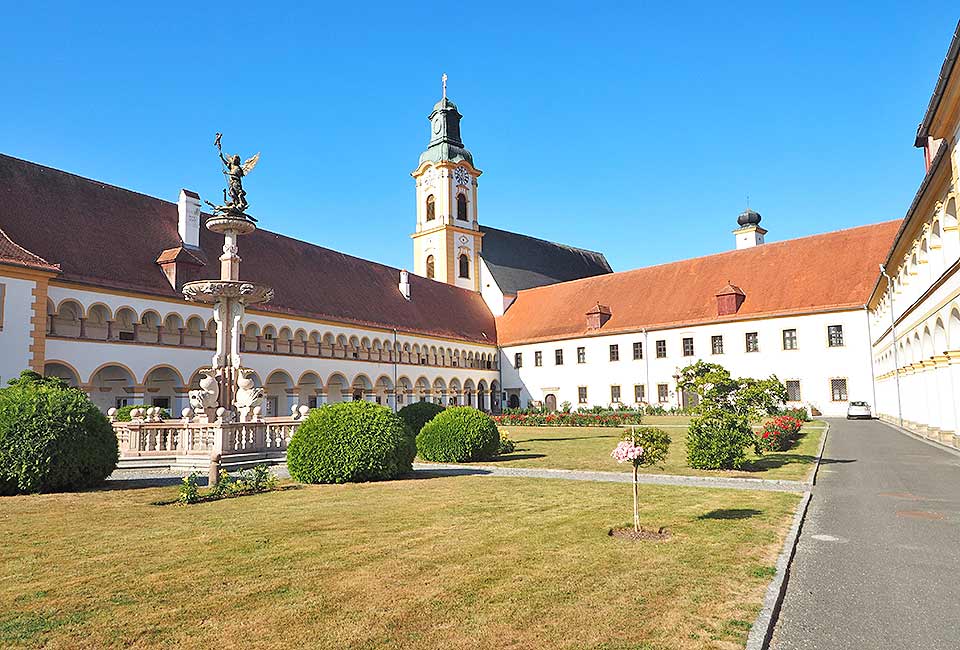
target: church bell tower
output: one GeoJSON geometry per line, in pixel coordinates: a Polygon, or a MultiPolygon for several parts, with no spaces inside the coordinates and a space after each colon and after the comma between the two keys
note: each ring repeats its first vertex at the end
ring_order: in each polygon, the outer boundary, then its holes
{"type": "Polygon", "coordinates": [[[480,291],[478,268],[482,234],[479,229],[477,217],[477,180],[482,172],[474,167],[472,155],[464,146],[460,133],[461,116],[456,105],[446,97],[446,74],[443,78],[443,96],[430,113],[431,138],[426,149],[420,156],[418,167],[411,174],[415,180],[417,206],[416,231],[411,235],[414,246],[414,272],[419,275],[470,290],[480,291]]]}

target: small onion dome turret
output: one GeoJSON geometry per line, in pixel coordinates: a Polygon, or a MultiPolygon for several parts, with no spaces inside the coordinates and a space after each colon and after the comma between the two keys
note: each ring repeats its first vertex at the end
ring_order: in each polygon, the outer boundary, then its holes
{"type": "Polygon", "coordinates": [[[749,225],[758,226],[762,218],[760,214],[753,210],[748,208],[748,209],[741,213],[738,218],[738,224],[742,227],[751,226],[749,225]]]}

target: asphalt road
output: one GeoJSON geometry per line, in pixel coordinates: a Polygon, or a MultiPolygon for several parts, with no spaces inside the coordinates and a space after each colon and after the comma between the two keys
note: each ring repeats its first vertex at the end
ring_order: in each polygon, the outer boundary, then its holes
{"type": "Polygon", "coordinates": [[[957,650],[960,646],[960,456],[933,447],[875,421],[831,421],[831,429],[807,515],[803,525],[784,600],[771,645],[772,650],[885,649],[957,650]]]}

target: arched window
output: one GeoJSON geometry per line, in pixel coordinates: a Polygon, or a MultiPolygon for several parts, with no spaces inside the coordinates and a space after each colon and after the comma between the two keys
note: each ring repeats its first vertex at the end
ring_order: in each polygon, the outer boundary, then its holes
{"type": "Polygon", "coordinates": [[[459,277],[464,278],[470,278],[469,267],[470,265],[468,256],[465,254],[461,254],[459,257],[459,277]]]}
{"type": "Polygon", "coordinates": [[[457,219],[459,220],[468,221],[467,206],[467,200],[465,194],[461,193],[457,195],[457,219]]]}
{"type": "Polygon", "coordinates": [[[431,220],[435,219],[435,198],[432,194],[427,197],[426,202],[426,220],[431,220]]]}
{"type": "Polygon", "coordinates": [[[427,278],[433,279],[435,276],[434,259],[434,255],[428,255],[426,261],[426,274],[427,278]]]}

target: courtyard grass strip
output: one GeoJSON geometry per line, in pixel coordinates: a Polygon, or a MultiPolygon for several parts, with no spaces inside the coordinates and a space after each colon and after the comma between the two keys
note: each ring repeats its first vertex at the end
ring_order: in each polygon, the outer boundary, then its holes
{"type": "Polygon", "coordinates": [[[9,497],[1,501],[0,532],[6,541],[0,549],[0,644],[5,648],[202,648],[255,646],[269,650],[284,648],[508,648],[573,650],[582,648],[715,649],[742,648],[755,618],[800,496],[790,493],[643,485],[639,496],[643,526],[668,528],[668,541],[636,542],[607,536],[609,529],[627,524],[631,517],[631,494],[625,484],[460,476],[359,484],[315,486],[182,507],[149,505],[175,496],[175,487],[9,497]]]}
{"type": "MultiPolygon", "coordinates": [[[[619,465],[610,457],[610,453],[626,430],[619,428],[560,427],[530,427],[500,426],[501,432],[506,432],[516,444],[515,452],[495,458],[490,464],[507,467],[593,471],[628,472],[629,468],[619,465]]],[[[826,426],[822,421],[804,424],[798,441],[787,451],[767,452],[760,456],[749,452],[747,463],[739,470],[700,470],[689,468],[686,459],[686,438],[688,418],[674,416],[667,418],[650,417],[644,419],[644,426],[661,427],[671,435],[672,442],[667,459],[662,469],[651,468],[648,473],[660,473],[671,475],[737,478],[755,478],[792,481],[809,481],[816,462],[826,426]]]]}

